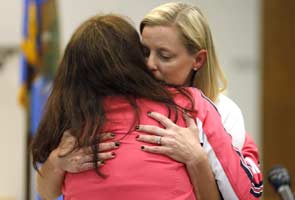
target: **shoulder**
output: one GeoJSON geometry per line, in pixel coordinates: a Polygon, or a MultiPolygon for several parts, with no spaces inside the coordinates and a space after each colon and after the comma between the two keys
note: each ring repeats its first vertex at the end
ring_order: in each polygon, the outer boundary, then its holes
{"type": "Polygon", "coordinates": [[[225,112],[230,113],[235,113],[243,115],[242,114],[241,109],[239,107],[233,100],[223,94],[219,94],[219,95],[215,103],[216,106],[221,113],[221,111],[225,112]]]}
{"type": "Polygon", "coordinates": [[[230,118],[234,117],[235,118],[239,118],[243,120],[243,115],[241,110],[237,104],[231,99],[223,94],[219,94],[219,95],[215,103],[215,105],[220,113],[222,117],[225,120],[229,118],[230,116],[230,118]]]}
{"type": "Polygon", "coordinates": [[[221,116],[224,127],[228,133],[232,136],[233,144],[234,146],[240,148],[241,150],[244,144],[246,131],[245,128],[243,115],[241,110],[237,104],[231,99],[223,94],[220,94],[217,99],[215,103],[216,106],[221,116]]]}

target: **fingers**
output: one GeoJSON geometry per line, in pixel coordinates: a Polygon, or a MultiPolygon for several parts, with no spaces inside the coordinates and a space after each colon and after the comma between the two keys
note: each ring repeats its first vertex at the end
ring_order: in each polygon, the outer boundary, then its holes
{"type": "Polygon", "coordinates": [[[107,133],[103,133],[99,134],[99,137],[101,142],[106,141],[112,139],[114,139],[115,135],[115,133],[109,132],[107,133]]]}
{"type": "MultiPolygon", "coordinates": [[[[72,135],[70,130],[66,130],[63,134],[60,144],[60,148],[61,147],[67,150],[69,149],[73,150],[72,149],[77,146],[77,139],[72,135]]],[[[115,138],[115,134],[111,132],[106,132],[108,133],[103,133],[99,134],[100,141],[103,142],[108,140],[113,139],[115,138]]],[[[109,149],[107,145],[106,150],[109,149]]],[[[104,146],[103,147],[104,149],[104,146]]]]}
{"type": "Polygon", "coordinates": [[[113,149],[117,149],[120,145],[121,144],[117,141],[113,142],[104,142],[99,144],[99,152],[108,151],[113,149]]]}
{"type": "MultiPolygon", "coordinates": [[[[75,171],[80,172],[88,170],[93,169],[95,168],[93,160],[93,154],[82,157],[76,157],[76,159],[80,159],[79,162],[78,169],[75,171]]],[[[99,159],[98,163],[97,161],[98,167],[100,167],[104,165],[106,160],[109,160],[115,158],[116,156],[115,152],[107,152],[105,153],[99,153],[97,154],[99,159]]]]}
{"type": "MultiPolygon", "coordinates": [[[[107,160],[115,158],[116,154],[115,152],[106,152],[104,153],[98,153],[97,155],[100,161],[101,160],[107,160]]],[[[90,155],[78,156],[75,158],[77,159],[81,160],[79,161],[80,163],[93,162],[93,154],[88,154],[90,155]]]]}
{"type": "Polygon", "coordinates": [[[146,135],[139,135],[135,138],[139,141],[150,143],[155,144],[161,145],[165,145],[166,141],[164,137],[160,136],[146,135]]]}
{"type": "MultiPolygon", "coordinates": [[[[92,154],[85,155],[80,152],[76,152],[76,155],[75,155],[69,159],[68,159],[67,163],[68,167],[66,171],[68,171],[74,173],[81,172],[95,168],[94,161],[94,155],[92,154]]],[[[98,167],[99,167],[105,164],[105,161],[108,160],[115,158],[116,156],[115,152],[106,152],[104,153],[98,153],[97,156],[99,160],[97,163],[98,167]]]]}
{"type": "Polygon", "coordinates": [[[166,130],[157,126],[149,125],[139,125],[136,130],[139,131],[141,131],[154,134],[157,135],[162,136],[166,135],[166,130]]]}
{"type": "MultiPolygon", "coordinates": [[[[92,169],[96,168],[95,167],[94,163],[92,162],[86,162],[88,163],[83,163],[80,167],[79,166],[77,170],[76,168],[76,173],[78,173],[92,169]]],[[[100,167],[104,165],[105,164],[104,161],[98,161],[97,163],[98,167],[100,167]]]]}
{"type": "Polygon", "coordinates": [[[71,135],[71,134],[70,130],[66,130],[63,134],[62,138],[58,146],[58,148],[59,156],[63,156],[71,152],[77,145],[77,141],[75,137],[71,135]]]}
{"type": "MultiPolygon", "coordinates": [[[[119,148],[120,144],[118,141],[114,141],[116,142],[107,142],[99,143],[98,146],[98,151],[101,152],[108,151],[110,150],[119,148]]],[[[92,147],[86,147],[84,149],[83,147],[83,151],[85,152],[86,155],[86,153],[91,154],[92,152],[92,147]]]]}
{"type": "Polygon", "coordinates": [[[149,112],[148,115],[149,116],[162,124],[164,127],[169,128],[174,127],[175,125],[170,119],[163,115],[159,113],[155,112],[149,112]]]}
{"type": "Polygon", "coordinates": [[[150,152],[151,153],[160,154],[169,155],[170,149],[164,146],[150,146],[144,145],[146,146],[141,146],[142,151],[150,152]]]}
{"type": "Polygon", "coordinates": [[[186,122],[187,127],[192,128],[197,128],[197,126],[195,120],[187,114],[188,113],[183,112],[183,116],[186,122]]]}
{"type": "Polygon", "coordinates": [[[116,153],[114,152],[107,152],[105,153],[99,153],[98,156],[99,160],[108,160],[112,159],[116,157],[116,153]]]}

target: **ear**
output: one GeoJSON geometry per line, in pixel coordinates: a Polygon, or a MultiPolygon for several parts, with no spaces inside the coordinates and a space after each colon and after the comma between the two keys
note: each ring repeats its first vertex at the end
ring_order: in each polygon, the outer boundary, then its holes
{"type": "Polygon", "coordinates": [[[199,50],[195,55],[195,59],[193,63],[193,70],[196,71],[203,66],[207,59],[207,50],[203,49],[199,50]]]}

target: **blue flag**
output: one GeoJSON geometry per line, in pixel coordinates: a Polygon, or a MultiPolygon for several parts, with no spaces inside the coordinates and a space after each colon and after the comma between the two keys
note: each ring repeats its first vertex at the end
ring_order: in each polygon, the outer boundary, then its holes
{"type": "MultiPolygon", "coordinates": [[[[27,129],[28,138],[32,138],[36,131],[41,118],[44,105],[45,104],[50,93],[53,78],[58,64],[59,56],[59,43],[58,16],[56,0],[23,0],[23,16],[22,39],[21,47],[22,51],[20,67],[20,75],[21,85],[19,95],[19,101],[27,111],[27,117],[28,125],[27,129]]],[[[37,196],[36,194],[32,194],[29,196],[37,196]]],[[[31,177],[36,172],[32,172],[31,177]]],[[[27,182],[30,184],[30,180],[27,182]]]]}

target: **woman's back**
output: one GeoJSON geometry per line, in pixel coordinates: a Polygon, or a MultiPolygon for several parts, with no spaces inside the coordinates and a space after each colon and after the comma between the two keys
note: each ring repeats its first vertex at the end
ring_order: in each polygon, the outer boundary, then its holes
{"type": "MultiPolygon", "coordinates": [[[[142,143],[136,140],[136,137],[139,133],[135,130],[128,132],[134,120],[134,111],[126,99],[122,97],[110,97],[105,101],[106,117],[106,123],[104,127],[104,132],[114,132],[116,136],[115,140],[120,141],[120,148],[116,150],[116,158],[107,162],[107,164],[100,168],[101,172],[108,176],[105,179],[97,175],[94,170],[87,171],[82,173],[74,174],[66,174],[63,192],[66,199],[85,199],[89,200],[96,199],[105,200],[105,199],[152,200],[195,200],[194,192],[185,168],[184,164],[175,161],[163,155],[153,154],[147,153],[141,150],[142,143]]],[[[156,111],[168,116],[168,110],[166,106],[146,99],[138,99],[137,103],[140,109],[140,124],[161,125],[147,115],[147,111],[156,111]]],[[[191,103],[183,95],[177,94],[174,101],[180,106],[189,108],[191,103]]],[[[185,123],[180,112],[176,123],[181,126],[185,126],[185,123]]],[[[173,113],[171,118],[174,119],[173,113]]]]}

